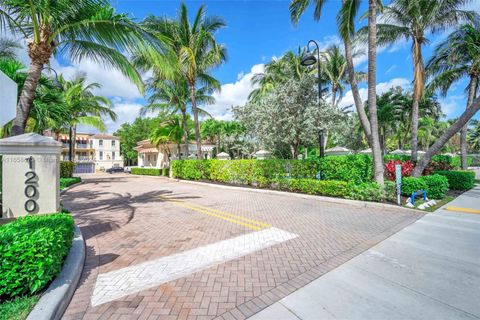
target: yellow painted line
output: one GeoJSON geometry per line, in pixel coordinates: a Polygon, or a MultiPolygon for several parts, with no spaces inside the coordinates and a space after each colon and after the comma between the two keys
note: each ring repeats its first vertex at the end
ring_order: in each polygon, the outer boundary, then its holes
{"type": "Polygon", "coordinates": [[[231,222],[251,229],[257,231],[262,229],[262,227],[257,226],[237,220],[225,217],[211,212],[200,208],[189,205],[182,201],[170,199],[162,197],[159,197],[166,201],[170,202],[176,205],[196,211],[207,215],[219,218],[223,220],[231,222]]]}
{"type": "Polygon", "coordinates": [[[455,211],[469,213],[480,214],[480,210],[468,208],[465,208],[453,206],[449,206],[444,209],[451,211],[455,211]]]}
{"type": "MultiPolygon", "coordinates": [[[[270,227],[272,226],[268,224],[260,221],[247,218],[246,218],[242,216],[229,213],[216,209],[199,205],[197,204],[188,203],[188,205],[199,208],[200,209],[205,210],[227,216],[232,217],[235,219],[242,220],[247,222],[253,224],[265,227],[270,227]]],[[[163,196],[160,197],[164,199],[171,202],[178,202],[185,203],[187,202],[183,201],[175,199],[171,199],[167,197],[163,196]]]]}

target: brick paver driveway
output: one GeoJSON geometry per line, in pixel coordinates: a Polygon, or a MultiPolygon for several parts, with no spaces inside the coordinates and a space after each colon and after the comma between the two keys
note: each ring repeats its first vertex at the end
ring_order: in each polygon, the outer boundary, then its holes
{"type": "Polygon", "coordinates": [[[418,213],[392,208],[374,208],[327,202],[316,199],[295,197],[287,194],[271,194],[171,181],[163,178],[121,175],[97,175],[85,178],[84,183],[68,191],[63,197],[63,204],[72,212],[86,239],[87,249],[86,265],[76,292],[64,316],[65,319],[220,319],[243,319],[250,316],[367,249],[420,217],[418,213]]]}

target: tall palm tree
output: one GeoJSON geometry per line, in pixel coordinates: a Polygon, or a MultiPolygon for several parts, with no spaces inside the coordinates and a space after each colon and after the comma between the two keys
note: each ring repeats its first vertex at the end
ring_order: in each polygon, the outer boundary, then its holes
{"type": "Polygon", "coordinates": [[[334,44],[334,46],[329,47],[326,51],[322,53],[323,58],[323,62],[321,66],[322,73],[326,75],[329,80],[331,87],[331,102],[333,106],[337,106],[343,94],[343,85],[347,80],[347,63],[343,54],[338,46],[334,44]],[[337,101],[337,93],[340,95],[337,101]]]}
{"type": "MultiPolygon", "coordinates": [[[[166,62],[162,71],[163,75],[167,77],[179,73],[186,81],[188,85],[194,121],[196,145],[197,145],[197,157],[201,159],[201,139],[199,121],[199,111],[196,92],[199,87],[204,89],[205,95],[221,88],[219,81],[210,75],[210,72],[226,60],[226,50],[224,46],[218,43],[215,38],[215,33],[226,25],[221,18],[214,16],[207,16],[205,6],[201,5],[195,15],[193,22],[189,22],[187,6],[182,2],[176,20],[165,18],[149,17],[143,23],[146,29],[155,30],[157,37],[161,37],[167,48],[163,54],[163,58],[166,62]]],[[[156,60],[158,55],[153,55],[156,60]]]]}
{"type": "Polygon", "coordinates": [[[369,117],[371,128],[371,144],[373,156],[374,168],[374,177],[377,183],[383,186],[384,184],[384,169],[383,160],[379,138],[378,129],[378,121],[376,99],[376,59],[377,33],[376,24],[377,4],[377,0],[369,0],[368,19],[368,99],[369,117]]]}
{"type": "Polygon", "coordinates": [[[0,58],[9,58],[14,59],[16,56],[16,51],[21,48],[21,45],[16,41],[10,39],[4,38],[0,38],[0,58]]]}
{"type": "Polygon", "coordinates": [[[112,109],[112,103],[108,98],[101,96],[95,95],[94,90],[102,87],[97,83],[87,83],[85,75],[81,74],[69,81],[62,77],[58,78],[63,91],[64,91],[63,98],[68,111],[68,117],[65,121],[70,133],[70,161],[73,161],[75,153],[76,129],[78,125],[84,125],[93,127],[101,131],[106,131],[105,121],[101,118],[105,116],[114,121],[117,119],[117,115],[112,109]]]}
{"type": "MultiPolygon", "coordinates": [[[[188,108],[190,105],[191,101],[188,84],[184,78],[180,77],[174,80],[162,80],[157,77],[153,77],[147,81],[147,89],[152,92],[152,93],[148,100],[149,103],[141,109],[141,114],[144,115],[150,112],[157,112],[159,115],[166,112],[172,115],[179,112],[181,114],[183,133],[183,142],[185,146],[186,153],[186,157],[188,157],[189,134],[188,127],[188,123],[190,120],[188,116],[188,108]]],[[[195,93],[197,102],[205,104],[212,104],[216,101],[211,95],[207,94],[205,88],[198,88],[195,93]]],[[[198,108],[200,114],[210,116],[205,110],[198,108]]]]}
{"type": "Polygon", "coordinates": [[[140,27],[136,24],[125,14],[117,14],[110,5],[108,0],[75,0],[11,1],[0,0],[0,30],[11,30],[17,34],[21,34],[28,43],[28,54],[31,60],[26,79],[17,106],[17,114],[13,124],[13,135],[23,134],[26,123],[35,95],[37,85],[43,69],[53,55],[64,55],[73,61],[80,61],[86,59],[101,62],[104,66],[118,69],[142,90],[142,84],[141,77],[129,62],[122,52],[129,52],[132,47],[145,43],[146,35],[140,27]]]}
{"type": "MultiPolygon", "coordinates": [[[[413,91],[413,97],[411,125],[412,135],[412,161],[417,161],[419,103],[423,96],[425,84],[425,70],[423,58],[422,48],[424,44],[428,43],[427,34],[431,34],[441,32],[466,20],[474,20],[476,16],[474,12],[459,10],[468,1],[464,0],[396,0],[391,4],[383,9],[382,18],[385,22],[377,25],[378,33],[378,37],[377,41],[379,45],[384,45],[393,43],[402,40],[412,40],[412,57],[414,70],[413,91]]],[[[358,32],[366,36],[367,32],[367,28],[363,28],[358,32]]]]}
{"type": "MultiPolygon", "coordinates": [[[[344,47],[345,57],[347,64],[348,77],[357,113],[361,124],[370,146],[371,146],[371,129],[370,122],[365,111],[358,87],[358,81],[355,73],[353,61],[354,52],[352,43],[355,33],[355,26],[354,22],[358,12],[360,4],[360,1],[356,0],[342,0],[342,5],[340,10],[337,15],[337,27],[340,35],[343,41],[344,47]]],[[[326,1],[324,0],[291,0],[289,8],[291,20],[294,24],[298,24],[300,17],[305,11],[309,5],[314,5],[314,18],[317,22],[320,20],[322,8],[326,1]]]]}
{"type": "MultiPolygon", "coordinates": [[[[465,77],[469,78],[469,83],[467,89],[467,103],[466,108],[470,108],[478,92],[480,72],[480,26],[478,25],[463,25],[456,31],[449,35],[450,36],[437,46],[432,57],[427,64],[427,75],[433,77],[427,88],[431,89],[438,89],[444,97],[452,84],[465,77]]],[[[460,135],[461,165],[463,169],[467,169],[467,133],[468,127],[466,124],[461,130],[460,135]]]]}

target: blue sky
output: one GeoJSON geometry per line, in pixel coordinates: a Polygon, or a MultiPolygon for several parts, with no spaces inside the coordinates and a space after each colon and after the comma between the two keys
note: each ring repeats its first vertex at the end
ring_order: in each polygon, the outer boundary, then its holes
{"type": "MultiPolygon", "coordinates": [[[[326,1],[320,22],[313,21],[312,7],[302,17],[298,26],[293,26],[289,20],[288,0],[218,0],[206,1],[186,1],[191,17],[202,3],[206,5],[208,14],[221,16],[227,22],[227,27],[219,31],[217,35],[218,41],[226,45],[228,52],[228,61],[213,72],[222,84],[222,92],[215,94],[217,104],[206,107],[217,118],[226,119],[230,118],[229,108],[233,105],[243,104],[252,88],[250,78],[256,72],[262,71],[262,66],[274,57],[279,57],[288,50],[297,50],[299,46],[303,46],[311,39],[317,40],[323,49],[339,41],[336,31],[336,14],[340,6],[340,0],[326,1]]],[[[131,121],[138,115],[138,111],[144,101],[133,85],[116,72],[106,71],[91,62],[83,62],[79,64],[69,64],[62,61],[52,63],[67,76],[81,70],[87,71],[90,80],[100,82],[104,86],[100,93],[111,97],[115,104],[115,108],[120,117],[116,123],[109,123],[109,131],[115,130],[122,122],[131,121]]],[[[378,50],[377,71],[378,92],[387,91],[391,86],[398,85],[406,88],[410,86],[412,78],[412,65],[410,51],[410,43],[402,42],[378,50]]],[[[175,16],[180,2],[165,0],[113,0],[112,3],[118,11],[128,13],[139,21],[149,14],[175,16]]],[[[440,98],[445,113],[450,117],[458,116],[466,106],[463,90],[467,82],[463,81],[458,83],[446,98],[440,98]]],[[[424,48],[424,55],[426,59],[430,56],[432,49],[446,34],[428,36],[432,43],[424,48]]],[[[367,71],[366,56],[356,60],[356,69],[367,71]]],[[[352,104],[353,100],[347,87],[342,105],[352,104]]],[[[468,5],[469,9],[480,10],[480,0],[468,5]]],[[[363,85],[360,93],[366,97],[366,90],[363,85]]],[[[358,25],[362,25],[366,21],[358,21],[358,25]]],[[[365,12],[366,6],[360,11],[365,12]]]]}

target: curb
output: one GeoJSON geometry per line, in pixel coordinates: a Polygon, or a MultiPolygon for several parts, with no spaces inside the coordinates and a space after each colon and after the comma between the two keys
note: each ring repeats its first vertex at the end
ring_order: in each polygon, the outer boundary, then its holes
{"type": "Polygon", "coordinates": [[[422,214],[426,214],[421,211],[400,206],[390,204],[364,201],[347,199],[312,195],[283,191],[264,189],[236,186],[225,185],[213,183],[187,180],[172,178],[161,176],[148,176],[146,177],[158,178],[170,181],[201,185],[226,189],[247,191],[248,192],[252,192],[268,194],[284,196],[290,196],[303,199],[315,200],[325,202],[350,205],[361,208],[371,208],[394,209],[422,214]]]}
{"type": "Polygon", "coordinates": [[[72,245],[61,272],[50,285],[28,316],[26,320],[54,320],[61,319],[75,291],[83,269],[85,258],[85,242],[81,230],[75,224],[74,235],[72,245]]]}
{"type": "Polygon", "coordinates": [[[60,190],[60,195],[64,194],[65,192],[74,187],[83,183],[83,179],[82,181],[76,183],[69,186],[62,190],[60,190]]]}

